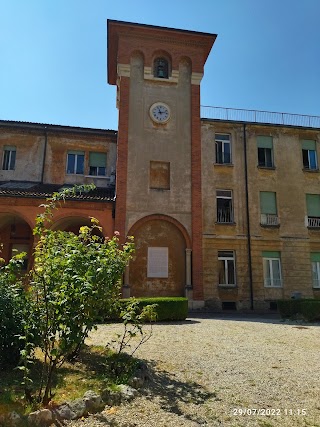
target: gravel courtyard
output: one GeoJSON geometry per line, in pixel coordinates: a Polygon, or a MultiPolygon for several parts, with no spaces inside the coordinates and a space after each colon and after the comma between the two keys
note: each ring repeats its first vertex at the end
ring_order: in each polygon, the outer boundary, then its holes
{"type": "MultiPolygon", "coordinates": [[[[134,427],[139,426],[154,427],[239,426],[251,426],[268,427],[275,426],[288,427],[299,426],[320,427],[320,325],[299,324],[295,322],[283,322],[278,320],[249,317],[245,318],[228,316],[223,318],[189,318],[184,322],[156,324],[153,328],[153,337],[137,351],[137,357],[145,359],[150,367],[152,380],[139,397],[129,404],[113,408],[107,408],[101,413],[83,420],[71,422],[68,426],[99,427],[105,426],[134,427]]],[[[98,330],[91,334],[88,344],[106,344],[117,332],[121,332],[121,325],[100,325],[98,330]]]]}

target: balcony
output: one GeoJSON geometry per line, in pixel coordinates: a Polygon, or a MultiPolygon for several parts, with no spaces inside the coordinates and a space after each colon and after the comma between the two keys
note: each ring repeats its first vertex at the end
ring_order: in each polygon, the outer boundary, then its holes
{"type": "Polygon", "coordinates": [[[217,223],[233,223],[233,217],[232,210],[228,208],[221,208],[217,210],[217,223]]]}
{"type": "Polygon", "coordinates": [[[306,227],[311,228],[320,228],[320,217],[314,217],[306,216],[305,219],[305,223],[306,227]]]}
{"type": "Polygon", "coordinates": [[[208,106],[201,106],[201,118],[206,119],[212,119],[228,121],[271,124],[293,126],[316,128],[320,128],[320,116],[314,116],[277,112],[272,112],[256,110],[237,109],[231,108],[208,106]]]}
{"type": "Polygon", "coordinates": [[[263,226],[278,226],[280,225],[279,218],[276,214],[261,214],[260,223],[263,226]]]}

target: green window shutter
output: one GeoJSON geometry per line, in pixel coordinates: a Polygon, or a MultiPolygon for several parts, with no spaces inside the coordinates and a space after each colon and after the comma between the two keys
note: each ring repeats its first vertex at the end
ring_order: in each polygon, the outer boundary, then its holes
{"type": "Polygon", "coordinates": [[[315,152],[316,148],[316,142],[313,140],[302,140],[302,149],[307,150],[314,150],[315,152]]]}
{"type": "Polygon", "coordinates": [[[273,140],[271,136],[257,136],[257,144],[258,148],[268,148],[272,149],[273,147],[273,140]]]}
{"type": "Polygon", "coordinates": [[[90,152],[89,157],[89,165],[92,167],[106,167],[107,154],[105,153],[90,152]]]}
{"type": "Polygon", "coordinates": [[[4,150],[9,151],[16,151],[16,146],[12,146],[6,145],[3,147],[4,150]]]}
{"type": "Polygon", "coordinates": [[[274,192],[260,192],[260,203],[261,213],[264,214],[272,214],[276,215],[277,213],[276,198],[276,193],[274,192]]]}
{"type": "Polygon", "coordinates": [[[311,262],[320,262],[320,252],[313,252],[315,253],[311,253],[311,262]]]}
{"type": "Polygon", "coordinates": [[[307,211],[307,215],[311,217],[320,217],[320,195],[316,194],[308,194],[306,195],[307,211]]]}
{"type": "Polygon", "coordinates": [[[84,151],[70,150],[69,149],[68,154],[80,155],[84,155],[85,154],[84,151]]]}
{"type": "Polygon", "coordinates": [[[262,257],[265,258],[280,258],[280,252],[278,251],[263,251],[262,253],[262,257]]]}

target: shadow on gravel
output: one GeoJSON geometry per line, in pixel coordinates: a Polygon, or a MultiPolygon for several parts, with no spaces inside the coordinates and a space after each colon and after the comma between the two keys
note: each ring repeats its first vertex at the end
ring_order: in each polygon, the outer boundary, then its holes
{"type": "Polygon", "coordinates": [[[199,384],[193,381],[188,381],[184,382],[176,379],[174,374],[166,371],[160,371],[155,368],[155,363],[148,361],[147,364],[151,380],[145,384],[142,393],[150,399],[158,398],[161,408],[167,412],[174,413],[200,425],[207,425],[206,421],[195,414],[185,413],[180,403],[202,405],[208,402],[209,399],[219,400],[216,394],[205,389],[199,384]]]}
{"type": "MultiPolygon", "coordinates": [[[[153,325],[153,327],[157,327],[159,325],[163,326],[167,325],[182,326],[186,326],[196,324],[202,323],[201,322],[200,318],[198,321],[196,318],[189,319],[178,321],[173,321],[167,320],[169,321],[163,321],[155,322],[153,325]]],[[[197,317],[196,315],[195,317],[197,317]]]]}
{"type": "Polygon", "coordinates": [[[191,322],[200,322],[204,319],[219,320],[229,321],[244,322],[249,322],[271,324],[297,326],[295,325],[316,326],[320,326],[320,322],[312,322],[312,323],[301,320],[281,319],[277,313],[248,313],[226,312],[219,313],[213,312],[202,313],[190,312],[188,317],[191,322]]]}

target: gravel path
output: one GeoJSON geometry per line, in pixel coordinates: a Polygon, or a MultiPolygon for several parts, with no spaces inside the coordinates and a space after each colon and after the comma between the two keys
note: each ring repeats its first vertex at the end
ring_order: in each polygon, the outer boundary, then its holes
{"type": "MultiPolygon", "coordinates": [[[[142,394],[129,404],[113,408],[107,408],[100,414],[69,423],[67,427],[101,427],[105,426],[134,427],[149,427],[246,426],[270,427],[274,426],[289,427],[297,426],[320,427],[320,325],[310,325],[257,318],[190,318],[184,322],[172,324],[158,324],[154,326],[152,338],[137,351],[137,357],[147,360],[153,378],[148,388],[143,389],[142,394]],[[241,411],[247,411],[246,415],[241,415],[241,411]]],[[[105,344],[116,333],[121,331],[121,325],[100,325],[98,330],[91,334],[88,344],[105,344]]]]}

